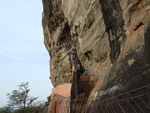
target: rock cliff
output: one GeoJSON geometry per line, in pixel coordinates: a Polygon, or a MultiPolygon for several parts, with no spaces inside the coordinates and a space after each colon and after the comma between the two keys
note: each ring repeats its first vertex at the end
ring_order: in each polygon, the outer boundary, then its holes
{"type": "Polygon", "coordinates": [[[89,101],[104,98],[106,98],[109,94],[114,95],[140,87],[149,84],[150,78],[150,0],[43,0],[43,7],[42,20],[44,35],[44,43],[50,55],[50,76],[52,83],[55,87],[62,84],[67,83],[71,83],[73,80],[72,74],[70,72],[70,60],[69,53],[71,50],[72,39],[75,43],[77,56],[79,61],[81,64],[83,69],[87,70],[87,74],[90,75],[92,81],[97,82],[97,86],[92,95],[93,95],[89,101]]]}

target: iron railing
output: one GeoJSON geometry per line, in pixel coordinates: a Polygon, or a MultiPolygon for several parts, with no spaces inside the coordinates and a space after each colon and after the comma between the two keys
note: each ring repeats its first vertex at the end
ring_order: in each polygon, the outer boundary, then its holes
{"type": "Polygon", "coordinates": [[[85,112],[86,113],[150,113],[150,85],[149,85],[142,87],[125,93],[115,96],[113,96],[109,98],[104,100],[98,101],[92,102],[94,103],[89,106],[84,106],[81,108],[86,110],[84,110],[85,112]]]}

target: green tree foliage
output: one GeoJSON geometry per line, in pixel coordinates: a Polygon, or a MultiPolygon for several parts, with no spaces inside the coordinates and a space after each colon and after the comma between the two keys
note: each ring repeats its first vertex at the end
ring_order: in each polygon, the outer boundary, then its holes
{"type": "Polygon", "coordinates": [[[0,113],[11,113],[11,108],[9,107],[5,107],[7,106],[0,108],[0,113]]]}
{"type": "Polygon", "coordinates": [[[49,102],[50,104],[51,99],[51,95],[47,97],[47,102],[49,102]]]}
{"type": "MultiPolygon", "coordinates": [[[[43,112],[45,108],[45,103],[41,101],[38,101],[34,102],[35,103],[31,106],[26,108],[26,109],[25,113],[43,113],[43,112]]],[[[23,113],[23,109],[18,109],[13,112],[11,113],[23,113]]]]}
{"type": "Polygon", "coordinates": [[[29,96],[29,91],[31,90],[27,87],[29,87],[29,83],[27,82],[23,82],[25,83],[21,83],[21,85],[18,85],[19,89],[18,90],[14,90],[10,93],[9,93],[5,96],[7,96],[9,100],[8,102],[10,107],[11,105],[11,107],[16,109],[21,113],[28,113],[26,112],[28,108],[32,107],[32,103],[33,104],[35,100],[37,100],[38,97],[33,97],[29,96]]]}
{"type": "Polygon", "coordinates": [[[41,101],[37,101],[33,104],[34,105],[29,108],[28,109],[28,113],[43,113],[43,112],[45,108],[45,102],[41,101]]]}

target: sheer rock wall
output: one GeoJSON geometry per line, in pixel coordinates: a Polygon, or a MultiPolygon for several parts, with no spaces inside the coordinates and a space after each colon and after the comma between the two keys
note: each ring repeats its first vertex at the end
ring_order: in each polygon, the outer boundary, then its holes
{"type": "Polygon", "coordinates": [[[44,42],[47,49],[50,55],[50,77],[54,87],[64,83],[71,83],[72,77],[70,71],[69,50],[70,52],[69,44],[71,44],[71,37],[76,43],[77,56],[83,67],[91,77],[91,79],[95,81],[99,81],[99,85],[96,90],[93,99],[97,98],[101,98],[105,95],[113,94],[117,94],[145,85],[149,84],[150,78],[150,0],[43,0],[43,10],[42,19],[44,35],[44,42]]]}

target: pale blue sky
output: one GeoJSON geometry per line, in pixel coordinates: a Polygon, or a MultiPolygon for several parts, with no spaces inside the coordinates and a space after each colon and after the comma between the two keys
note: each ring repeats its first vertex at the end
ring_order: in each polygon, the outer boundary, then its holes
{"type": "Polygon", "coordinates": [[[12,90],[17,89],[18,89],[17,85],[21,84],[23,82],[29,82],[29,88],[31,89],[30,94],[32,96],[39,97],[38,101],[39,100],[45,100],[46,102],[47,96],[49,96],[50,95],[52,86],[50,81],[49,78],[50,74],[49,73],[49,55],[45,47],[43,42],[44,38],[43,35],[42,22],[42,13],[43,9],[42,4],[42,0],[0,0],[0,55],[0,107],[1,107],[7,104],[7,101],[6,94],[11,92],[12,90]]]}

